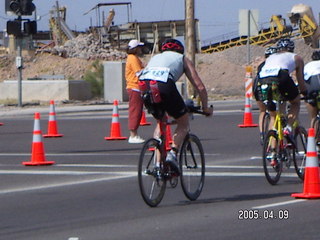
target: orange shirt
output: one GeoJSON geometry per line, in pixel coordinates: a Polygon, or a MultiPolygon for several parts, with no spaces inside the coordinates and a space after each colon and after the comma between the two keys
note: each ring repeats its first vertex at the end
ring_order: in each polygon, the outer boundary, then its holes
{"type": "Polygon", "coordinates": [[[136,55],[132,54],[128,54],[126,64],[125,74],[127,89],[139,89],[138,80],[138,76],[137,78],[136,73],[143,69],[143,65],[141,61],[136,55]]]}

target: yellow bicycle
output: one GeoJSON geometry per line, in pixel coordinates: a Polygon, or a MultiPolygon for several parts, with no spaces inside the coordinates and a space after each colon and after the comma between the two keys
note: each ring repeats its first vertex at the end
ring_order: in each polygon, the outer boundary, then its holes
{"type": "Polygon", "coordinates": [[[286,116],[278,110],[281,102],[278,86],[276,82],[261,84],[261,88],[265,90],[264,102],[269,109],[272,105],[276,112],[275,121],[272,129],[268,131],[264,140],[262,162],[263,160],[263,168],[267,180],[271,185],[275,185],[279,181],[281,174],[285,166],[288,170],[293,162],[298,177],[303,180],[304,174],[306,156],[307,148],[306,150],[307,142],[307,132],[304,127],[299,125],[298,121],[295,122],[293,128],[293,136],[284,135],[283,130],[286,125],[286,116]]]}

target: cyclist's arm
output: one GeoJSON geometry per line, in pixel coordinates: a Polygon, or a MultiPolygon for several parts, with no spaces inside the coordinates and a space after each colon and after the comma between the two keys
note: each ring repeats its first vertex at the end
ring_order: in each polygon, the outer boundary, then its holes
{"type": "Polygon", "coordinates": [[[301,93],[305,94],[307,90],[306,85],[305,87],[304,74],[304,62],[302,58],[300,56],[296,55],[295,57],[296,67],[296,77],[298,84],[299,89],[301,93]]]}
{"type": "Polygon", "coordinates": [[[193,86],[197,91],[199,95],[202,105],[203,111],[209,114],[212,114],[212,108],[208,108],[208,98],[206,89],[195,68],[192,62],[186,57],[184,57],[184,70],[186,75],[193,86]]]}

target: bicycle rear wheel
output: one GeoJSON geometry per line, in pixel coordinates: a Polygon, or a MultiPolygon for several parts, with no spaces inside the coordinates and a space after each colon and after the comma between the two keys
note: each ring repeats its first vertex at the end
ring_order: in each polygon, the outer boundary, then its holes
{"type": "Polygon", "coordinates": [[[163,164],[156,163],[159,161],[160,147],[159,141],[153,138],[151,138],[145,142],[141,151],[139,160],[138,171],[138,176],[140,191],[142,197],[146,204],[152,207],[156,207],[161,201],[164,195],[166,186],[166,180],[164,174],[163,164]]]}
{"type": "MultiPolygon", "coordinates": [[[[316,131],[315,136],[316,145],[319,147],[320,143],[319,145],[320,141],[320,118],[318,114],[314,122],[313,123],[313,127],[315,130],[316,131]]],[[[319,151],[318,149],[318,153],[319,155],[319,151]]]]}
{"type": "Polygon", "coordinates": [[[263,142],[266,137],[269,129],[270,118],[270,116],[269,112],[265,112],[264,117],[263,115],[262,126],[263,140],[263,142]]]}
{"type": "Polygon", "coordinates": [[[263,151],[263,157],[262,159],[263,163],[263,167],[266,179],[271,185],[275,185],[279,180],[281,175],[282,169],[281,152],[281,148],[277,132],[273,130],[269,130],[267,134],[264,142],[263,151]]]}
{"type": "Polygon", "coordinates": [[[197,199],[200,195],[202,191],[204,185],[205,173],[205,160],[202,145],[198,137],[192,134],[188,134],[183,143],[180,150],[179,159],[179,163],[181,171],[181,177],[180,175],[181,185],[184,193],[187,198],[192,201],[197,199]]]}
{"type": "Polygon", "coordinates": [[[295,136],[294,134],[295,144],[295,153],[294,164],[295,170],[299,178],[302,180],[304,179],[305,166],[306,162],[307,146],[307,140],[308,136],[307,132],[304,127],[300,126],[298,126],[295,130],[295,136]]]}

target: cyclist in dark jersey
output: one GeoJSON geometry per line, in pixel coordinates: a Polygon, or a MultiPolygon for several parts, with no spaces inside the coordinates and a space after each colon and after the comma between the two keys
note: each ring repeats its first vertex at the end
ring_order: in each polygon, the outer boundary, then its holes
{"type": "Polygon", "coordinates": [[[139,78],[141,82],[150,83],[150,88],[154,87],[153,85],[156,80],[157,90],[159,93],[159,99],[154,99],[153,107],[157,107],[157,111],[152,111],[155,118],[160,119],[164,116],[164,112],[175,119],[177,123],[177,127],[173,135],[172,149],[167,156],[167,160],[178,172],[178,165],[176,159],[176,155],[180,146],[189,130],[189,117],[187,111],[186,105],[175,84],[184,72],[199,95],[203,111],[210,115],[212,114],[213,109],[208,107],[208,102],[207,91],[196,70],[193,63],[188,58],[184,56],[184,47],[181,42],[175,39],[166,39],[161,46],[161,53],[152,57],[146,67],[142,72],[139,78]]]}

